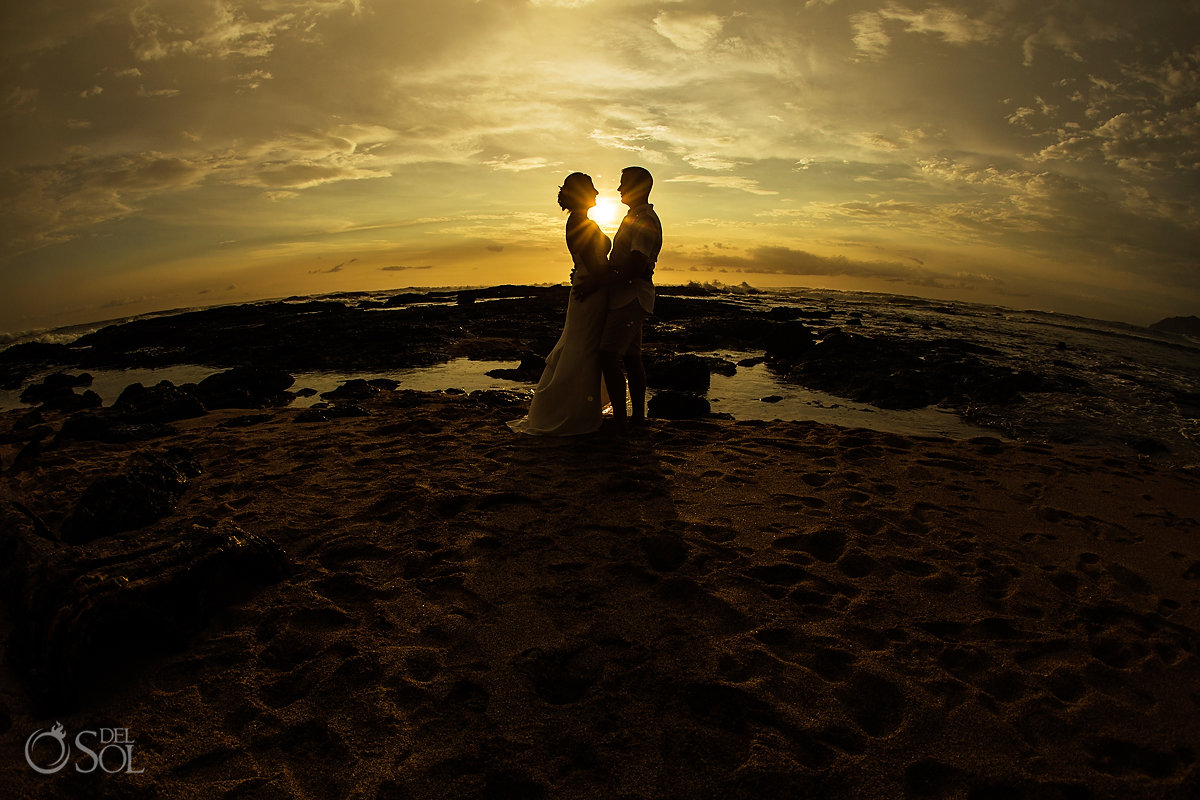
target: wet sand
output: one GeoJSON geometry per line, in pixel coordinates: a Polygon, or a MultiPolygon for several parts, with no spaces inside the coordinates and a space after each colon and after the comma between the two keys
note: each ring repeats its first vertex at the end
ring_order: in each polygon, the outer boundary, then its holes
{"type": "MultiPolygon", "coordinates": [[[[800,422],[658,421],[632,435],[550,439],[514,436],[503,424],[524,410],[498,395],[390,392],[362,402],[369,416],[303,423],[298,410],[220,411],[173,423],[178,432],[142,443],[65,442],[14,468],[15,446],[0,447],[2,499],[21,502],[54,531],[95,477],[119,471],[134,453],[185,446],[202,468],[168,518],[116,538],[150,539],[189,521],[226,521],[279,545],[292,567],[289,576],[215,613],[185,645],[119,665],[68,712],[48,714],[31,702],[24,677],[8,664],[0,681],[0,783],[12,797],[697,798],[833,797],[838,798],[1186,798],[1200,796],[1200,635],[1200,475],[1097,449],[1010,442],[919,438],[800,422]],[[29,736],[58,722],[71,732],[103,726],[127,728],[139,774],[36,774],[21,754],[29,736]]],[[[15,623],[4,610],[0,633],[7,641],[15,623]]]]}

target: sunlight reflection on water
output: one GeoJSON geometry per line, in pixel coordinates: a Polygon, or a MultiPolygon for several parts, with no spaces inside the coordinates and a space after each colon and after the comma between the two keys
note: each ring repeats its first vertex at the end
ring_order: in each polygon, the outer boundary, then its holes
{"type": "MultiPolygon", "coordinates": [[[[804,420],[904,434],[958,438],[981,436],[1005,437],[993,431],[969,425],[948,410],[933,408],[899,411],[881,409],[781,381],[762,364],[739,368],[734,376],[713,375],[707,396],[713,411],[745,420],[804,420]],[[767,398],[781,398],[773,402],[763,402],[767,398]]],[[[354,378],[385,378],[397,381],[401,390],[440,391],[451,388],[466,391],[501,389],[531,395],[533,384],[486,376],[487,371],[518,366],[516,361],[480,361],[461,358],[429,367],[367,373],[307,372],[294,373],[293,392],[311,388],[317,394],[296,398],[292,407],[309,407],[324,400],[319,396],[354,378]]],[[[111,405],[125,387],[137,381],[149,386],[166,379],[177,385],[198,381],[220,369],[198,365],[183,365],[157,369],[109,370],[92,371],[93,383],[89,388],[101,396],[106,406],[111,405]]],[[[26,407],[19,401],[20,390],[0,392],[0,410],[26,407]]],[[[734,361],[761,354],[725,351],[702,353],[734,361]]]]}

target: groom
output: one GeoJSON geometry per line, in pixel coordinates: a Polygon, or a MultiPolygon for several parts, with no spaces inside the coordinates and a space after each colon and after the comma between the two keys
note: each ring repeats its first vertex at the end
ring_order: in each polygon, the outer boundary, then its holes
{"type": "Polygon", "coordinates": [[[653,310],[655,293],[652,281],[653,270],[662,246],[662,225],[648,198],[654,182],[651,174],[643,167],[633,166],[622,170],[619,188],[621,200],[629,209],[614,238],[609,261],[610,271],[576,287],[575,296],[581,300],[606,284],[608,289],[608,309],[599,349],[600,364],[613,409],[614,422],[626,422],[626,375],[632,404],[632,422],[645,422],[646,377],[641,355],[642,323],[653,310]]]}

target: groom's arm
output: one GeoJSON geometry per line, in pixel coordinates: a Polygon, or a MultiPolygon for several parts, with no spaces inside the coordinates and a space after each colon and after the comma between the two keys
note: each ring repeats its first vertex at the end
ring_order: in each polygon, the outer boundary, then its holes
{"type": "Polygon", "coordinates": [[[633,250],[624,264],[611,270],[611,274],[614,279],[631,280],[647,276],[652,272],[653,264],[645,254],[639,250],[633,250]]]}

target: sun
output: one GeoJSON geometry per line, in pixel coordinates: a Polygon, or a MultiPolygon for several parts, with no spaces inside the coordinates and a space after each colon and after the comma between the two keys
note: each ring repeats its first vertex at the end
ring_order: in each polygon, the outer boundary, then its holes
{"type": "Polygon", "coordinates": [[[602,194],[598,197],[595,207],[591,210],[590,217],[599,225],[603,227],[614,227],[623,215],[622,206],[619,200],[602,194]]]}

